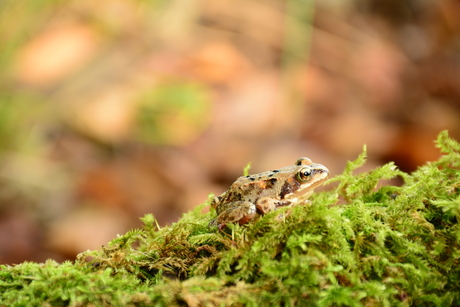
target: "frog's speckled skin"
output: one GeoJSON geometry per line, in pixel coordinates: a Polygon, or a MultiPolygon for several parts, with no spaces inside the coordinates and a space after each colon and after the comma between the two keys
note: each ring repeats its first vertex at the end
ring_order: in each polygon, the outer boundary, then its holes
{"type": "Polygon", "coordinates": [[[217,218],[210,222],[210,226],[218,226],[220,230],[228,223],[233,223],[237,222],[242,225],[259,216],[283,206],[289,206],[298,203],[305,202],[311,195],[316,187],[325,181],[330,171],[324,165],[313,163],[310,159],[303,157],[296,161],[295,165],[282,168],[253,175],[239,177],[230,187],[227,191],[214,198],[211,205],[216,210],[217,218]]]}

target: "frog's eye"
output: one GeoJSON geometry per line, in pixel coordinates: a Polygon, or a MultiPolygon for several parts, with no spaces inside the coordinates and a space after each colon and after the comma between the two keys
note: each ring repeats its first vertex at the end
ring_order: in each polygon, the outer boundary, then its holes
{"type": "Polygon", "coordinates": [[[301,182],[305,182],[309,180],[311,176],[311,171],[309,169],[305,168],[303,169],[301,169],[297,174],[297,179],[301,182]]]}

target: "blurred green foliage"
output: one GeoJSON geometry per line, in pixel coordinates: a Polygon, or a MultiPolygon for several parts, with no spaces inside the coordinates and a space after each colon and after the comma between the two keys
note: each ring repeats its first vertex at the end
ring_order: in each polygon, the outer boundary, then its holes
{"type": "Polygon", "coordinates": [[[182,144],[191,140],[203,130],[209,124],[210,104],[209,95],[205,87],[198,84],[173,82],[158,86],[150,91],[146,92],[140,100],[140,106],[137,112],[137,119],[135,137],[139,140],[145,142],[166,144],[171,143],[182,144]]]}
{"type": "Polygon", "coordinates": [[[43,128],[43,125],[46,120],[45,111],[45,106],[38,95],[30,94],[23,92],[17,92],[19,93],[0,94],[0,155],[6,150],[20,150],[26,152],[37,150],[44,140],[40,135],[39,131],[43,128]]]}

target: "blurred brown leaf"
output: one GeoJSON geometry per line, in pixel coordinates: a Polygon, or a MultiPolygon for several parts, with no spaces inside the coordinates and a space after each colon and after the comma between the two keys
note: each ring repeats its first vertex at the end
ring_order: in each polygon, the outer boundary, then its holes
{"type": "Polygon", "coordinates": [[[189,55],[183,64],[183,69],[190,72],[196,78],[205,82],[213,84],[222,84],[234,82],[247,73],[250,68],[250,64],[246,58],[242,55],[240,51],[230,44],[225,42],[212,42],[203,45],[195,52],[189,55]]]}
{"type": "Polygon", "coordinates": [[[98,43],[98,39],[94,30],[87,25],[79,24],[59,24],[45,30],[26,44],[18,55],[17,66],[17,77],[20,81],[31,85],[40,86],[47,86],[65,77],[81,68],[83,64],[87,63],[97,53],[98,43]]]}

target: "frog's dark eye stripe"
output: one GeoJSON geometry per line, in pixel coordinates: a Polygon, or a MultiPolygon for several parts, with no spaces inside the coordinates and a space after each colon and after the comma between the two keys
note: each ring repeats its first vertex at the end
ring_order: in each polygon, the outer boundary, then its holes
{"type": "Polygon", "coordinates": [[[305,169],[301,169],[297,174],[297,179],[301,182],[305,182],[309,180],[311,176],[311,170],[304,168],[305,169]]]}

